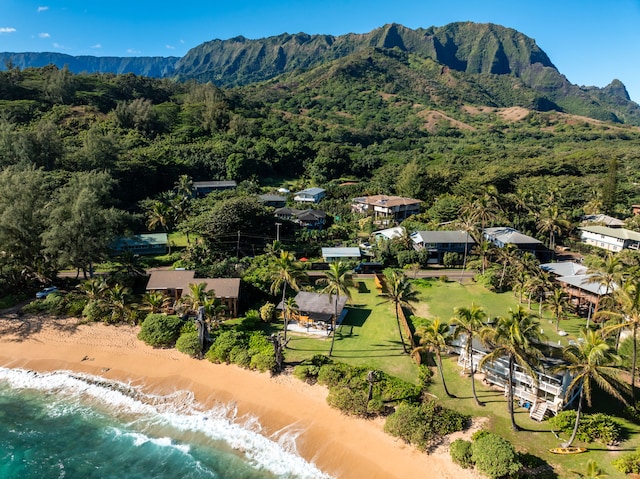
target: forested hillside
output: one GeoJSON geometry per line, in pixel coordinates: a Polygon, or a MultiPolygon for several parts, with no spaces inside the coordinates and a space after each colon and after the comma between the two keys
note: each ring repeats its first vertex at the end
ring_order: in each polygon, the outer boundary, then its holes
{"type": "MultiPolygon", "coordinates": [[[[395,49],[371,48],[301,73],[292,73],[267,83],[223,90],[210,84],[186,83],[128,75],[76,74],[51,66],[39,69],[12,69],[0,73],[0,243],[4,272],[24,272],[24,264],[42,279],[59,267],[73,265],[84,270],[105,256],[109,242],[117,233],[146,231],[150,211],[161,202],[167,209],[181,175],[194,180],[233,179],[240,183],[237,195],[271,191],[284,184],[291,189],[314,185],[328,188],[329,196],[322,206],[331,215],[341,219],[320,237],[348,238],[358,230],[350,226],[349,200],[355,196],[378,193],[397,194],[424,200],[421,225],[455,220],[464,201],[495,185],[504,209],[504,220],[535,234],[535,217],[528,220],[523,206],[553,204],[574,218],[587,210],[628,216],[630,204],[640,201],[637,189],[640,133],[639,128],[551,111],[539,111],[512,103],[536,105],[537,93],[521,84],[517,90],[502,76],[478,74],[474,77],[395,49]],[[350,186],[337,186],[350,179],[350,186]]],[[[169,228],[183,227],[194,234],[228,230],[234,254],[249,254],[263,247],[276,230],[264,207],[247,201],[220,207],[214,198],[194,204],[190,220],[174,216],[169,228]],[[210,220],[209,207],[229,216],[231,211],[256,221],[245,224],[263,240],[236,244],[238,219],[210,220]]],[[[228,252],[194,251],[192,258],[229,258],[228,252]]],[[[212,233],[209,249],[221,238],[212,233]]],[[[283,234],[293,238],[294,231],[283,227],[283,234]]],[[[299,240],[309,236],[308,232],[300,232],[299,240]]]]}

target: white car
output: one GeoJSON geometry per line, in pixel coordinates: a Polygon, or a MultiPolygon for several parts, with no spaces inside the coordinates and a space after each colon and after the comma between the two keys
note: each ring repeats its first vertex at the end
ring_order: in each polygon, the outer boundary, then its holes
{"type": "Polygon", "coordinates": [[[44,298],[50,294],[58,291],[58,288],[54,286],[50,287],[48,287],[36,293],[36,299],[40,299],[44,298]]]}

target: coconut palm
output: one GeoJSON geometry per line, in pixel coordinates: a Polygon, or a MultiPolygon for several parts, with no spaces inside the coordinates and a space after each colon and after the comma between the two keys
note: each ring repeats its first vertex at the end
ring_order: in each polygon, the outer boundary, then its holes
{"type": "Polygon", "coordinates": [[[442,322],[440,318],[435,318],[427,322],[426,326],[420,326],[416,332],[420,339],[419,344],[414,351],[420,352],[425,351],[429,351],[435,354],[436,362],[443,386],[444,390],[448,397],[452,398],[456,397],[448,391],[445,379],[442,366],[441,352],[446,348],[450,341],[451,337],[448,324],[442,322]]]}
{"type": "Polygon", "coordinates": [[[607,335],[612,332],[620,332],[620,330],[627,328],[631,329],[632,335],[632,355],[630,381],[632,399],[632,403],[635,407],[636,399],[636,394],[635,381],[637,358],[637,332],[640,325],[640,277],[634,277],[628,279],[621,287],[617,288],[613,294],[613,309],[610,311],[603,311],[599,313],[618,319],[618,323],[606,326],[603,331],[607,335]]]}
{"type": "Polygon", "coordinates": [[[517,431],[521,429],[515,422],[513,403],[514,394],[513,387],[513,380],[515,364],[519,365],[532,379],[536,385],[538,379],[534,367],[538,364],[541,354],[539,347],[544,337],[541,331],[539,321],[536,315],[525,310],[521,305],[516,310],[510,309],[508,316],[498,318],[495,326],[487,326],[481,330],[480,335],[493,349],[480,360],[479,366],[481,370],[485,364],[492,363],[501,358],[506,357],[508,362],[507,378],[508,394],[507,404],[513,430],[517,431]]]}
{"type": "MultiPolygon", "coordinates": [[[[151,231],[155,230],[159,225],[165,233],[168,233],[168,229],[171,222],[172,211],[169,205],[162,201],[158,200],[152,202],[147,212],[147,228],[151,231]]],[[[169,242],[168,247],[168,253],[171,254],[171,246],[169,242]]]]}
{"type": "Polygon", "coordinates": [[[589,459],[587,462],[584,472],[576,471],[570,471],[573,473],[577,474],[578,478],[583,479],[602,479],[609,475],[601,469],[595,460],[589,459]]]}
{"type": "Polygon", "coordinates": [[[571,225],[570,221],[562,211],[558,208],[557,204],[553,204],[547,207],[540,212],[537,223],[538,231],[543,234],[548,234],[548,247],[552,252],[553,255],[555,255],[556,236],[569,229],[571,225]]]}
{"type": "MultiPolygon", "coordinates": [[[[608,253],[605,258],[588,268],[586,274],[589,282],[597,283],[605,288],[604,297],[610,294],[616,287],[616,285],[622,282],[623,269],[623,265],[618,257],[608,253]]],[[[587,328],[589,325],[589,319],[587,322],[587,328]]]]}
{"type": "Polygon", "coordinates": [[[619,370],[615,365],[619,363],[619,359],[601,334],[591,330],[586,330],[582,333],[582,341],[568,346],[563,349],[563,356],[567,364],[560,366],[558,370],[567,370],[573,379],[568,387],[568,391],[579,388],[576,418],[574,428],[570,439],[561,447],[570,447],[575,439],[579,425],[584,398],[591,407],[593,387],[594,382],[602,390],[626,404],[626,400],[620,392],[626,390],[627,386],[619,378],[619,370]]]}
{"type": "MultiPolygon", "coordinates": [[[[283,308],[285,302],[287,285],[296,291],[300,290],[299,283],[306,275],[302,268],[302,264],[297,261],[293,253],[288,251],[280,250],[278,254],[271,256],[269,262],[270,275],[272,281],[270,289],[272,294],[276,294],[282,289],[282,302],[283,308]]],[[[284,342],[286,343],[287,328],[285,323],[284,336],[284,342]]]]}
{"type": "Polygon", "coordinates": [[[331,357],[334,346],[338,314],[338,303],[341,294],[350,300],[351,296],[350,287],[353,287],[353,282],[351,278],[351,270],[347,264],[341,261],[337,261],[330,264],[329,270],[325,271],[325,278],[319,280],[327,285],[321,292],[330,294],[330,300],[334,305],[334,314],[332,318],[332,339],[329,354],[331,357]],[[335,294],[335,300],[332,298],[335,294]]]}
{"type": "Polygon", "coordinates": [[[131,294],[131,289],[120,284],[117,283],[106,290],[104,300],[106,305],[111,311],[111,322],[115,323],[128,321],[131,316],[131,309],[129,305],[131,294]]]}
{"type": "Polygon", "coordinates": [[[166,309],[171,301],[171,299],[167,296],[161,292],[157,291],[149,291],[144,294],[142,298],[142,302],[143,308],[151,313],[157,313],[161,312],[166,309]]]}
{"type": "Polygon", "coordinates": [[[554,288],[552,294],[545,299],[545,308],[551,311],[556,320],[556,332],[558,332],[559,328],[560,321],[566,316],[566,311],[569,307],[568,297],[566,293],[560,288],[554,288]]]}
{"type": "Polygon", "coordinates": [[[298,305],[296,301],[295,297],[287,297],[283,305],[283,320],[284,318],[285,330],[288,326],[289,322],[293,317],[293,316],[299,312],[298,305]]]}
{"type": "Polygon", "coordinates": [[[458,307],[454,309],[456,316],[451,318],[450,323],[453,327],[453,338],[456,339],[464,335],[464,351],[467,355],[467,360],[469,365],[473,396],[479,407],[484,405],[478,398],[476,393],[474,376],[475,370],[473,363],[473,339],[478,337],[479,332],[482,328],[487,317],[484,309],[472,303],[471,307],[458,307]]]}
{"type": "Polygon", "coordinates": [[[413,287],[403,272],[395,269],[388,269],[384,271],[386,288],[381,295],[386,298],[386,301],[394,304],[396,318],[400,339],[404,352],[409,353],[403,337],[399,316],[399,309],[404,306],[409,307],[411,302],[417,301],[418,292],[413,289],[413,287]]]}

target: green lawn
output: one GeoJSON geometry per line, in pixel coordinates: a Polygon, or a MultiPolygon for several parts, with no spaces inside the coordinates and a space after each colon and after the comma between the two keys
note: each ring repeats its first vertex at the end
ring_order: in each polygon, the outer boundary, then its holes
{"type": "MultiPolygon", "coordinates": [[[[399,335],[393,307],[390,303],[383,303],[384,298],[378,296],[379,292],[375,287],[372,280],[359,280],[365,285],[359,290],[352,290],[352,302],[347,304],[350,310],[343,323],[337,331],[333,355],[334,360],[354,365],[361,365],[378,369],[411,382],[417,382],[417,366],[403,350],[399,340],[399,335]]],[[[316,354],[328,354],[331,342],[331,337],[314,337],[292,334],[286,354],[286,361],[296,362],[316,354]]]]}
{"type": "MultiPolygon", "coordinates": [[[[445,395],[436,370],[429,392],[437,396],[445,406],[473,416],[487,418],[487,428],[511,441],[518,450],[527,452],[541,458],[553,466],[560,479],[576,477],[570,471],[583,471],[587,460],[594,459],[614,479],[624,477],[610,465],[614,459],[640,446],[640,427],[622,420],[629,437],[615,451],[598,444],[584,445],[589,451],[581,455],[561,456],[551,454],[548,449],[559,446],[563,439],[556,439],[546,422],[539,423],[529,418],[527,409],[516,408],[516,421],[524,430],[517,433],[511,430],[505,398],[502,392],[484,385],[478,380],[476,384],[478,394],[487,406],[479,407],[473,401],[469,376],[461,374],[455,356],[444,360],[445,377],[450,390],[457,398],[449,398],[445,395]]],[[[355,365],[366,365],[413,382],[417,382],[417,367],[408,355],[404,354],[398,340],[398,330],[392,305],[383,301],[371,280],[359,280],[359,291],[354,290],[349,313],[337,333],[334,351],[335,360],[355,365]]],[[[484,307],[490,317],[507,314],[509,309],[517,307],[519,299],[511,293],[496,294],[475,283],[463,284],[433,280],[419,280],[415,284],[420,300],[414,305],[415,315],[427,318],[438,316],[447,321],[453,315],[453,307],[468,306],[473,302],[484,307]]],[[[293,363],[317,354],[328,354],[331,338],[293,334],[286,353],[286,360],[293,363]]],[[[576,317],[562,322],[560,327],[570,335],[561,338],[555,331],[555,323],[549,313],[543,312],[542,327],[550,342],[566,344],[569,339],[575,338],[586,319],[576,317]]],[[[605,404],[610,404],[612,414],[621,409],[610,397],[594,398],[599,411],[605,404]]],[[[532,304],[532,311],[538,313],[538,306],[532,304]]]]}

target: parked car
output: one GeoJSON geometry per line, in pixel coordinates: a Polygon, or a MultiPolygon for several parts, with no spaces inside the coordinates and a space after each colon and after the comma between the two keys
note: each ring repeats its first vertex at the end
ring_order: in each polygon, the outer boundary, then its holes
{"type": "Polygon", "coordinates": [[[58,291],[58,288],[54,286],[50,287],[48,287],[36,293],[36,297],[37,299],[41,299],[46,297],[50,294],[58,291]]]}

